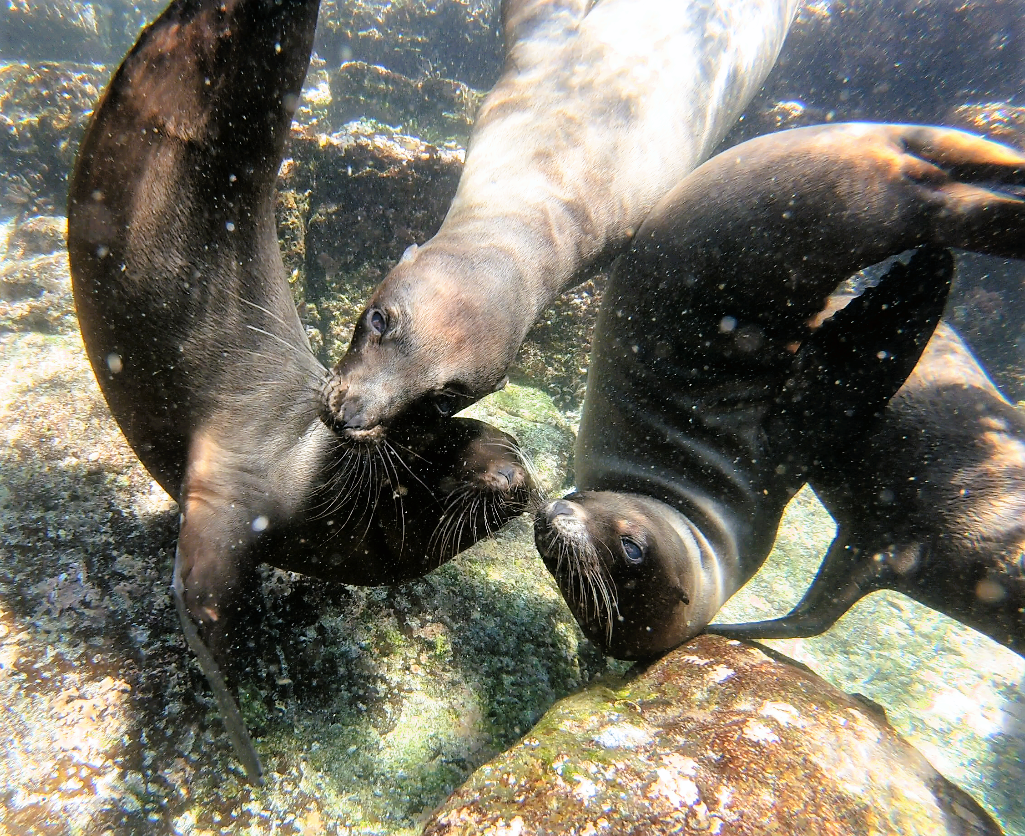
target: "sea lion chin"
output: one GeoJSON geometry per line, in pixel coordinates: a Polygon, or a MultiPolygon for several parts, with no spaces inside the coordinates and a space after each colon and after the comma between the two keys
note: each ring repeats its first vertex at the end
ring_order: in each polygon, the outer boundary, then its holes
{"type": "Polygon", "coordinates": [[[506,70],[480,107],[457,192],[440,230],[431,240],[408,253],[375,291],[356,326],[350,346],[324,388],[322,413],[330,427],[351,440],[368,440],[378,427],[389,428],[406,410],[425,405],[445,416],[498,388],[533,322],[562,290],[609,263],[621,252],[656,201],[712,151],[759,87],[774,62],[798,3],[794,0],[725,0],[691,4],[676,0],[606,0],[596,3],[505,0],[502,6],[507,57],[506,70]]]}
{"type": "MultiPolygon", "coordinates": [[[[644,656],[704,628],[717,608],[757,571],[771,549],[788,498],[830,458],[838,438],[859,436],[911,373],[942,312],[953,265],[945,244],[1012,257],[1025,257],[1025,198],[1018,187],[1025,179],[1025,156],[1013,149],[958,131],[918,126],[853,124],[797,129],[755,139],[721,153],[680,182],[651,213],[610,278],[599,312],[575,457],[577,490],[600,491],[602,513],[587,511],[565,526],[569,543],[552,536],[563,506],[550,502],[534,538],[582,626],[603,648],[622,652],[615,635],[622,631],[627,653],[644,656]],[[632,576],[608,566],[624,560],[615,523],[628,518],[639,494],[674,509],[675,531],[690,530],[719,578],[711,605],[696,593],[703,615],[684,618],[662,603],[667,575],[661,572],[632,576]],[[893,264],[880,284],[816,330],[809,326],[849,274],[915,247],[919,248],[907,265],[893,264]],[[617,602],[615,619],[574,586],[598,576],[572,564],[604,565],[602,596],[617,602]]],[[[672,549],[649,539],[647,552],[669,567],[690,559],[679,535],[672,534],[672,549]]]]}

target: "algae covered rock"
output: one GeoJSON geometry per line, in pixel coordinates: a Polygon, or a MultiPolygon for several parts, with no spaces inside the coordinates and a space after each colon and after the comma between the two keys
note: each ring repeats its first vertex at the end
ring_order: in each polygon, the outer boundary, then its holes
{"type": "Polygon", "coordinates": [[[34,65],[16,64],[0,64],[0,213],[63,209],[68,177],[73,165],[79,140],[92,109],[106,82],[107,72],[93,65],[65,63],[39,63],[34,65]]]}
{"type": "Polygon", "coordinates": [[[771,657],[756,646],[712,636],[702,636],[621,680],[605,679],[555,705],[518,745],[481,769],[449,799],[424,830],[425,836],[487,834],[679,834],[858,834],[997,834],[1002,830],[972,798],[948,782],[914,748],[898,737],[877,707],[844,694],[797,664],[771,657]]]}
{"type": "MultiPolygon", "coordinates": [[[[69,333],[0,333],[0,700],[0,739],[0,833],[85,834],[316,834],[412,836],[435,807],[473,771],[526,732],[555,700],[581,687],[606,665],[583,638],[534,549],[531,525],[525,516],[419,581],[391,587],[355,588],[265,568],[258,592],[265,618],[251,625],[250,643],[238,651],[243,711],[267,770],[267,787],[250,787],[239,770],[203,676],[184,641],[169,591],[178,524],[177,507],[140,466],[106,408],[76,330],[69,333]]],[[[44,247],[55,230],[20,237],[44,247]]]]}
{"type": "Polygon", "coordinates": [[[329,114],[332,124],[341,125],[354,120],[371,119],[402,128],[403,132],[436,142],[458,142],[465,145],[483,94],[458,81],[431,76],[414,80],[396,72],[360,61],[350,61],[342,64],[330,77],[331,105],[329,114]]]}
{"type": "Polygon", "coordinates": [[[66,218],[53,216],[27,217],[21,221],[0,225],[0,331],[77,332],[66,245],[66,218]]]}

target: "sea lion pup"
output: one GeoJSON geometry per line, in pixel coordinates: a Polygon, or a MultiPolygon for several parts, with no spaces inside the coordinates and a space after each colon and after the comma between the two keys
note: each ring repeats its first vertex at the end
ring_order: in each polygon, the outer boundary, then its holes
{"type": "Polygon", "coordinates": [[[507,58],[504,73],[481,106],[457,192],[439,232],[420,248],[412,247],[374,293],[357,324],[348,351],[334,369],[324,391],[324,420],[347,440],[379,439],[408,407],[427,400],[446,416],[501,386],[519,348],[538,315],[563,290],[619,254],[655,203],[712,150],[759,87],[775,60],[796,7],[796,0],[714,0],[698,3],[663,0],[505,0],[503,14],[507,58]]]}
{"type": "Polygon", "coordinates": [[[460,421],[427,428],[408,421],[371,460],[343,448],[318,417],[318,391],[327,372],[315,361],[299,320],[279,253],[274,212],[274,183],[308,63],[318,10],[317,0],[178,0],[147,28],[110,82],[83,139],[70,189],[68,243],[76,304],[86,350],[106,400],[129,442],[151,474],[179,503],[182,517],[172,586],[183,629],[213,688],[236,750],[252,780],[260,781],[260,764],[220,670],[233,660],[232,644],[241,628],[240,612],[259,560],[341,582],[383,584],[426,573],[524,507],[531,484],[512,438],[480,422],[460,421]]]}
{"type": "MultiPolygon", "coordinates": [[[[842,279],[860,268],[919,245],[949,245],[1013,257],[1025,254],[1025,199],[1000,187],[1025,181],[1025,155],[960,131],[912,126],[849,124],[799,129],[757,138],[725,152],[693,172],[656,207],[611,278],[599,315],[575,459],[578,493],[549,505],[536,521],[536,543],[587,634],[615,656],[640,657],[666,650],[702,630],[725,600],[755,572],[770,550],[784,506],[818,452],[788,448],[778,425],[807,420],[788,383],[794,368],[793,345],[815,345],[807,326],[842,279]]],[[[813,425],[798,432],[797,438],[816,439],[813,425]]],[[[860,340],[865,328],[855,323],[847,332],[860,340]]],[[[917,356],[898,358],[910,373],[917,356]]],[[[818,433],[819,449],[834,439],[818,433]]]]}
{"type": "Polygon", "coordinates": [[[1020,654],[1025,654],[1025,414],[1005,400],[954,329],[942,322],[909,378],[868,431],[842,440],[811,474],[811,484],[838,523],[838,533],[806,595],[788,615],[774,620],[733,625],[710,625],[710,631],[743,638],[784,638],[817,635],[832,626],[859,598],[881,588],[897,590],[980,631],[1020,654]]]}

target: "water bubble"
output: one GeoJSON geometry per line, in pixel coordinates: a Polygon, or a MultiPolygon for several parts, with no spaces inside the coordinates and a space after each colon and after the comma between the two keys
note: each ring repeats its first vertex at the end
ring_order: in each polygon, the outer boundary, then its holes
{"type": "Polygon", "coordinates": [[[123,364],[121,356],[114,352],[111,353],[106,356],[106,364],[111,373],[116,374],[120,373],[123,368],[123,364]]]}
{"type": "Polygon", "coordinates": [[[254,518],[251,525],[253,531],[258,533],[266,530],[269,525],[269,520],[267,516],[261,514],[254,518]]]}

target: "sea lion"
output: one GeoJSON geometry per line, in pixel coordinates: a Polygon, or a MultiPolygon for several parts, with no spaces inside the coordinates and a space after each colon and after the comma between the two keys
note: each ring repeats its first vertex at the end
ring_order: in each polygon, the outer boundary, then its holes
{"type": "MultiPolygon", "coordinates": [[[[918,245],[953,246],[1011,257],[1025,256],[1025,199],[1009,185],[1025,182],[1025,155],[960,131],[914,126],[848,124],[806,128],[760,137],[726,151],[693,172],[656,207],[613,274],[599,313],[575,460],[578,493],[549,505],[536,521],[536,543],[587,634],[616,656],[640,658],[672,647],[703,629],[720,605],[750,577],[768,554],[785,504],[832,438],[806,426],[793,437],[816,440],[817,449],[805,450],[788,441],[787,427],[806,421],[799,387],[789,385],[795,369],[794,345],[819,343],[808,324],[842,280],[857,270],[918,245]],[[610,578],[632,577],[612,590],[610,578]]],[[[846,331],[871,352],[873,339],[864,318],[846,331]]],[[[912,263],[897,283],[923,275],[912,263]]],[[[885,351],[877,360],[885,381],[885,351]]],[[[822,381],[812,399],[830,390],[822,381]]]]}
{"type": "Polygon", "coordinates": [[[838,523],[838,533],[806,595],[788,615],[774,620],[733,625],[709,625],[712,632],[747,638],[786,638],[816,635],[830,628],[858,599],[877,589],[895,589],[984,633],[1009,648],[1025,656],[1025,411],[1010,404],[1001,394],[951,325],[941,322],[912,374],[869,429],[838,444],[811,473],[810,483],[838,523]]]}
{"type": "Polygon", "coordinates": [[[386,584],[426,573],[525,507],[532,485],[513,438],[478,421],[407,421],[371,459],[341,445],[318,417],[318,394],[326,373],[312,354],[289,290],[278,246],[274,209],[274,184],[312,48],[318,0],[176,0],[142,35],[110,82],[84,136],[70,188],[68,244],[76,306],[88,356],[109,406],[129,442],[151,474],[180,503],[181,523],[172,588],[186,636],[213,687],[238,754],[252,780],[260,780],[260,764],[220,670],[233,660],[232,645],[241,627],[240,613],[259,561],[346,583],[386,584]]]}
{"type": "Polygon", "coordinates": [[[506,0],[502,8],[507,55],[505,71],[480,108],[456,195],[438,233],[420,248],[412,247],[374,292],[357,324],[348,351],[334,369],[324,390],[323,416],[346,440],[380,439],[404,411],[426,400],[445,416],[503,385],[507,370],[538,314],[564,289],[619,254],[655,203],[714,148],[761,84],[775,60],[797,5],[796,0],[720,0],[698,3],[661,0],[506,0]]]}

